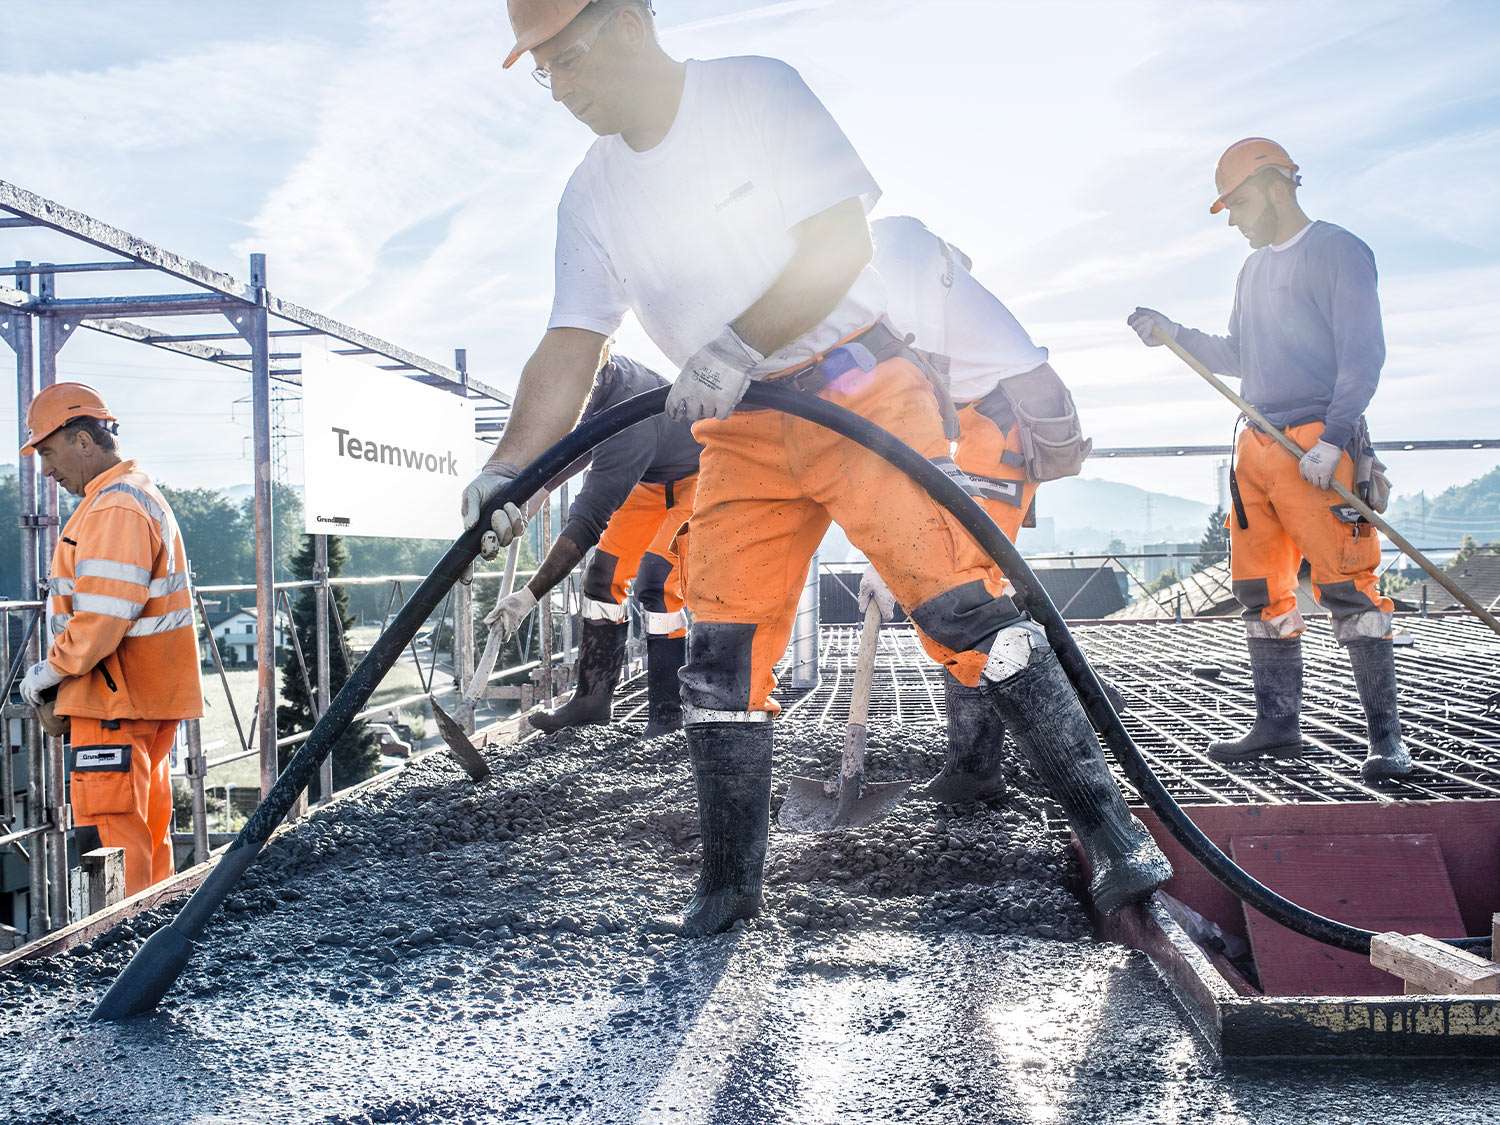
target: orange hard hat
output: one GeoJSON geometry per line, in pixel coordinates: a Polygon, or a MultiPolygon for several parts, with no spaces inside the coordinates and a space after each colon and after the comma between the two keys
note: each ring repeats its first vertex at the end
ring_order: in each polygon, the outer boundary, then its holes
{"type": "Polygon", "coordinates": [[[1293,162],[1284,148],[1276,142],[1263,137],[1251,137],[1235,142],[1221,156],[1216,167],[1215,180],[1219,195],[1210,208],[1210,214],[1216,214],[1224,209],[1226,198],[1262,169],[1268,167],[1278,167],[1293,175],[1298,171],[1298,165],[1293,162]]]}
{"type": "Polygon", "coordinates": [[[23,457],[33,454],[38,443],[74,419],[85,417],[113,422],[117,420],[96,390],[84,384],[75,382],[61,382],[45,388],[33,398],[27,412],[28,436],[20,452],[23,457]]]}
{"type": "Polygon", "coordinates": [[[504,69],[512,66],[520,56],[557,35],[594,0],[508,0],[508,14],[517,41],[503,63],[504,69]]]}

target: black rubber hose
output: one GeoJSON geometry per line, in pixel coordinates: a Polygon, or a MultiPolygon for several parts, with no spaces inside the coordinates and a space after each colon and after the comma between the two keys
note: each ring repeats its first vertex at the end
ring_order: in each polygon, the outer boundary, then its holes
{"type": "MultiPolygon", "coordinates": [[[[508,503],[522,505],[573,462],[611,436],[664,410],[667,387],[634,397],[587,420],[533,462],[491,500],[478,523],[458,539],[379,636],[214,869],[169,924],[151,935],[92,1012],[92,1019],[119,1019],[151,1010],[185,967],[195,940],[317,772],[319,766],[416,633],[476,557],[482,533],[494,511],[508,503]]],[[[771,384],[751,384],[744,405],[779,410],[822,426],[860,444],[907,474],[958,520],[1005,573],[1034,620],[1043,626],[1081,700],[1134,786],[1182,845],[1235,895],[1280,924],[1326,944],[1367,954],[1373,933],[1310,912],[1264,886],[1235,864],[1186,816],[1152,772],[1111,707],[1089,665],[1048,596],[1020,554],[976,502],[950,477],[887,431],[834,403],[771,384]]],[[[1488,938],[1457,938],[1449,943],[1473,949],[1488,945],[1488,938]]]]}

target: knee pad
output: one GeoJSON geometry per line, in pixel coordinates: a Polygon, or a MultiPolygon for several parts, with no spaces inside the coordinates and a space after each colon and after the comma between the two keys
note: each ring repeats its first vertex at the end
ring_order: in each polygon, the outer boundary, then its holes
{"type": "Polygon", "coordinates": [[[1030,665],[1034,652],[1050,650],[1050,644],[1042,627],[1034,621],[1023,617],[1002,629],[996,636],[982,674],[984,680],[994,683],[1002,683],[1023,671],[1030,665]]]}
{"type": "Polygon", "coordinates": [[[635,596],[643,610],[652,613],[663,613],[667,611],[665,600],[665,588],[672,571],[672,564],[660,555],[648,552],[643,556],[635,578],[635,596]]]}

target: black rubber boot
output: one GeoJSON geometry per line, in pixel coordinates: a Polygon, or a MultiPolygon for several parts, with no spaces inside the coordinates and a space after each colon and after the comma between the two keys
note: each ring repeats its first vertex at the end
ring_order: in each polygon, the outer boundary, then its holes
{"type": "Polygon", "coordinates": [[[679,930],[684,936],[698,937],[721,933],[740,920],[756,917],[762,902],[762,880],[768,840],[772,750],[772,724],[768,722],[698,723],[687,727],[687,737],[696,783],[703,864],[695,893],[687,907],[679,930]]]}
{"type": "Polygon", "coordinates": [[[1249,637],[1248,642],[1257,714],[1250,730],[1239,739],[1211,743],[1207,755],[1214,761],[1232,764],[1260,757],[1296,757],[1307,750],[1301,738],[1299,724],[1302,697],[1303,667],[1301,640],[1249,637]]]}
{"type": "Polygon", "coordinates": [[[650,739],[682,728],[683,723],[680,696],[680,671],[686,659],[686,638],[647,636],[647,660],[648,722],[643,736],[650,739]]]}
{"type": "Polygon", "coordinates": [[[1362,777],[1368,782],[1407,777],[1412,771],[1412,760],[1402,741],[1398,707],[1393,643],[1388,639],[1354,640],[1346,646],[1367,721],[1368,755],[1361,768],[1362,777]]]}
{"type": "Polygon", "coordinates": [[[1143,900],[1171,877],[1172,867],[1142,823],[1129,810],[1107,766],[1099,742],[1069,680],[1051,649],[1034,650],[1027,668],[999,682],[984,682],[981,688],[1078,836],[1092,869],[1089,890],[1098,913],[1109,914],[1130,903],[1143,900]]]}
{"type": "Polygon", "coordinates": [[[570,701],[552,712],[535,712],[527,717],[527,723],[535,729],[549,733],[572,726],[609,724],[611,717],[611,701],[620,676],[629,623],[583,621],[579,647],[576,688],[570,701]]]}
{"type": "Polygon", "coordinates": [[[923,789],[926,796],[945,804],[959,804],[1000,798],[1005,791],[1001,766],[1005,727],[997,712],[979,688],[967,688],[951,674],[945,672],[948,748],[944,767],[923,789]]]}

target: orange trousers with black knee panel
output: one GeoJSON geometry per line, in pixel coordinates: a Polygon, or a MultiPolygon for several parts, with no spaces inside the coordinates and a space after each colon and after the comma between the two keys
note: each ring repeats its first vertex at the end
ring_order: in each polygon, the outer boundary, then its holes
{"type": "Polygon", "coordinates": [[[171,753],[179,720],[103,720],[74,715],[70,721],[71,750],[73,757],[71,804],[75,826],[94,826],[103,846],[124,849],[126,894],[134,894],[170,876],[175,871],[170,832],[172,814],[171,753]]]}
{"type": "MultiPolygon", "coordinates": [[[[775,411],[738,411],[727,419],[698,422],[693,433],[703,446],[688,568],[688,600],[695,617],[683,676],[683,704],[693,712],[777,713],[773,668],[786,648],[811,558],[833,520],[872,561],[922,631],[924,648],[966,684],[976,685],[1006,614],[987,583],[987,558],[957,521],[902,472],[861,446],[811,422],[775,411]]],[[[881,426],[936,463],[947,460],[949,448],[932,388],[914,365],[899,356],[879,364],[873,371],[851,370],[831,383],[820,396],[881,426]]]]}
{"type": "MultiPolygon", "coordinates": [[[[1242,528],[1234,511],[1228,516],[1233,592],[1244,608],[1247,630],[1253,636],[1286,640],[1300,635],[1305,626],[1295,598],[1302,559],[1309,561],[1314,599],[1331,614],[1335,638],[1341,643],[1390,636],[1393,602],[1379,593],[1376,572],[1381,555],[1379,534],[1331,491],[1319,489],[1301,477],[1298,461],[1268,435],[1248,426],[1236,442],[1235,477],[1246,526],[1242,528]]],[[[1310,422],[1284,431],[1302,448],[1311,448],[1320,438],[1324,423],[1310,422]]],[[[1352,489],[1354,470],[1352,458],[1345,452],[1336,471],[1336,480],[1352,489]]]]}
{"type": "Polygon", "coordinates": [[[668,483],[638,483],[608,522],[583,579],[583,611],[584,619],[622,623],[626,620],[625,599],[633,579],[635,595],[643,613],[648,636],[683,637],[686,633],[682,560],[689,537],[688,522],[692,518],[698,477],[692,476],[668,483]]]}

